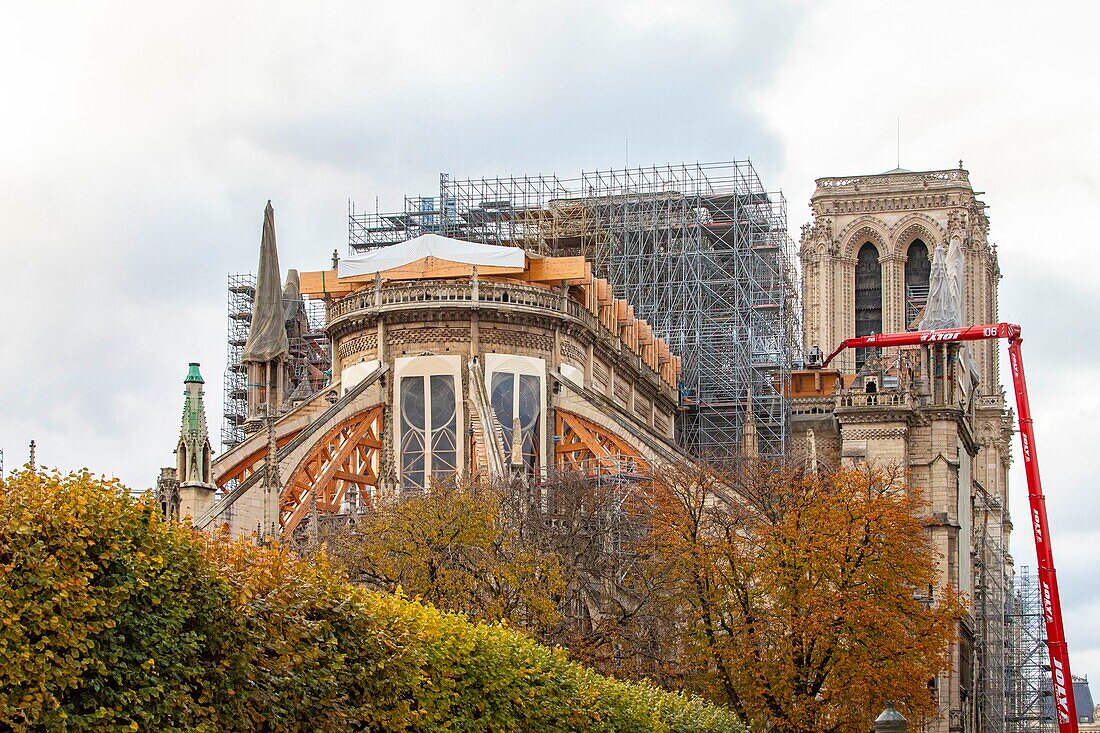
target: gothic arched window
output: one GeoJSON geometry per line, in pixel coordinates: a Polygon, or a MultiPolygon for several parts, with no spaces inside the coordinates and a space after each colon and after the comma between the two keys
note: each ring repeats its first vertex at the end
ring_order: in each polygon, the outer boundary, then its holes
{"type": "Polygon", "coordinates": [[[915,330],[914,322],[927,302],[931,262],[929,258],[928,248],[922,240],[916,239],[909,245],[904,273],[905,285],[904,303],[905,323],[906,330],[915,330]]]}
{"type": "MultiPolygon", "coordinates": [[[[880,333],[882,329],[882,271],[877,248],[871,242],[867,242],[859,249],[855,273],[855,336],[862,336],[880,333]]],[[[858,371],[871,354],[872,349],[856,349],[856,367],[858,371]]]]}
{"type": "Polygon", "coordinates": [[[544,431],[543,416],[545,412],[545,363],[542,359],[506,354],[487,354],[485,364],[490,403],[495,421],[501,432],[505,461],[510,463],[513,456],[513,443],[518,437],[515,458],[528,476],[539,476],[544,468],[544,431]]]}
{"type": "Polygon", "coordinates": [[[521,443],[520,452],[527,475],[534,475],[539,469],[541,406],[541,382],[537,376],[504,372],[494,372],[491,379],[490,401],[496,418],[501,427],[505,453],[511,456],[514,436],[518,433],[521,443]]]}
{"type": "Polygon", "coordinates": [[[400,440],[401,476],[406,488],[425,489],[432,480],[445,480],[454,476],[457,471],[457,423],[455,381],[452,375],[417,376],[401,378],[400,396],[401,436],[400,440]]]}

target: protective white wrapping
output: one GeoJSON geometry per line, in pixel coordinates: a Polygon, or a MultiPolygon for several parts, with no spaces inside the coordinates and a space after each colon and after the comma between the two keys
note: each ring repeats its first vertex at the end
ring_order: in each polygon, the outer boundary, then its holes
{"type": "Polygon", "coordinates": [[[285,325],[281,277],[276,246],[273,208],[269,200],[265,210],[255,295],[249,334],[241,358],[243,362],[265,362],[284,357],[288,351],[288,340],[285,325]]]}
{"type": "Polygon", "coordinates": [[[338,268],[339,277],[348,277],[358,275],[369,275],[400,267],[430,256],[442,260],[473,265],[521,268],[525,267],[525,254],[521,248],[476,243],[453,239],[434,234],[425,234],[413,239],[366,253],[340,260],[338,268]]]}
{"type": "Polygon", "coordinates": [[[964,278],[965,262],[961,244],[961,238],[956,235],[951,237],[950,243],[946,257],[946,262],[949,286],[951,286],[952,302],[956,310],[958,325],[962,326],[964,318],[964,304],[965,282],[964,278]]]}
{"type": "MultiPolygon", "coordinates": [[[[923,318],[918,327],[921,331],[963,326],[963,303],[965,264],[959,237],[952,237],[946,257],[942,246],[935,247],[930,275],[928,299],[923,318]]],[[[959,349],[958,357],[961,368],[957,370],[957,379],[968,409],[970,402],[976,394],[979,381],[979,376],[976,363],[968,348],[964,345],[959,349]]]]}
{"type": "Polygon", "coordinates": [[[961,323],[961,311],[958,300],[958,284],[948,267],[942,246],[937,246],[934,251],[929,280],[929,293],[923,319],[919,325],[919,330],[928,330],[959,327],[961,323]]]}

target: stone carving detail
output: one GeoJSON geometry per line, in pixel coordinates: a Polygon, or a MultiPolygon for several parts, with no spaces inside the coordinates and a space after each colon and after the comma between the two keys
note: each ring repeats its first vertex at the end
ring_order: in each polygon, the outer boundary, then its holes
{"type": "Polygon", "coordinates": [[[377,349],[377,339],[376,335],[366,335],[345,340],[340,344],[338,352],[341,358],[346,358],[358,354],[375,352],[377,349]]]}
{"type": "Polygon", "coordinates": [[[440,342],[446,342],[451,343],[469,341],[469,328],[441,327],[422,328],[392,329],[387,334],[387,342],[393,346],[412,344],[440,342]]]}
{"type": "Polygon", "coordinates": [[[490,329],[481,333],[480,339],[484,344],[499,348],[525,348],[542,352],[550,352],[553,347],[553,339],[547,335],[528,331],[518,331],[503,329],[490,329]]]}
{"type": "Polygon", "coordinates": [[[614,388],[614,394],[616,399],[624,406],[628,405],[630,397],[630,388],[627,383],[620,379],[616,378],[614,388]]]}
{"type": "Polygon", "coordinates": [[[801,237],[801,255],[803,259],[822,259],[826,256],[836,256],[839,251],[839,244],[832,235],[832,221],[830,217],[822,216],[817,216],[812,223],[803,225],[801,237]]]}
{"type": "Polygon", "coordinates": [[[888,255],[887,243],[882,233],[873,223],[881,226],[881,222],[871,217],[863,217],[846,227],[840,238],[846,243],[842,255],[854,261],[855,254],[865,242],[870,241],[878,248],[880,258],[888,255]]]}
{"type": "Polygon", "coordinates": [[[893,428],[859,428],[855,429],[845,428],[843,431],[843,438],[845,441],[850,440],[871,440],[894,439],[905,439],[908,435],[908,428],[904,427],[897,427],[893,428]]]}
{"type": "Polygon", "coordinates": [[[594,361],[593,366],[593,375],[594,379],[605,387],[608,384],[609,376],[608,370],[598,361],[594,361]]]}
{"type": "Polygon", "coordinates": [[[561,346],[561,357],[566,361],[577,365],[581,365],[585,363],[585,354],[572,340],[563,340],[561,346]]]}
{"type": "Polygon", "coordinates": [[[901,186],[905,185],[924,186],[930,184],[937,184],[968,181],[967,171],[960,169],[950,169],[948,170],[904,174],[829,178],[817,179],[817,185],[822,188],[846,188],[850,187],[856,190],[901,186]]]}

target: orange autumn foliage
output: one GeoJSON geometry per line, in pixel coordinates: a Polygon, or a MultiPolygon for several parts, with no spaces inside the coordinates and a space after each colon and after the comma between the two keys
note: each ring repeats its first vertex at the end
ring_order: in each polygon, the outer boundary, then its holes
{"type": "Polygon", "coordinates": [[[894,701],[911,716],[934,713],[927,682],[948,666],[948,650],[963,608],[958,592],[949,587],[936,590],[934,604],[928,602],[929,590],[937,584],[937,558],[921,519],[926,509],[919,491],[906,487],[898,474],[884,471],[844,469],[819,475],[779,464],[755,463],[732,475],[701,469],[679,469],[666,472],[652,485],[652,541],[659,547],[670,612],[686,614],[684,645],[696,668],[709,670],[697,676],[695,686],[728,704],[758,728],[793,733],[866,731],[886,700],[894,701]]]}

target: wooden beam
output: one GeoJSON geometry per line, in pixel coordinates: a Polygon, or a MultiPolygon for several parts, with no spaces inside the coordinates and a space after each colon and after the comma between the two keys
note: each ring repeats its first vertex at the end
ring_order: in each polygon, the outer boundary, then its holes
{"type": "Polygon", "coordinates": [[[319,299],[327,295],[338,298],[347,295],[362,286],[348,281],[339,281],[336,270],[326,270],[322,271],[311,271],[301,272],[299,276],[301,293],[306,297],[319,299]]]}
{"type": "Polygon", "coordinates": [[[613,296],[613,292],[609,282],[605,279],[600,278],[595,281],[598,301],[601,306],[612,304],[614,300],[613,296]]]}
{"type": "MultiPolygon", "coordinates": [[[[403,266],[380,272],[383,281],[399,280],[434,279],[465,277],[472,277],[474,266],[469,264],[440,259],[433,256],[429,256],[403,266]]],[[[525,268],[478,265],[478,275],[514,275],[524,273],[525,268]]],[[[366,276],[360,275],[353,278],[342,278],[352,280],[368,276],[373,282],[373,274],[366,276]]]]}
{"type": "Polygon", "coordinates": [[[615,299],[615,312],[617,325],[618,329],[624,326],[633,319],[632,308],[628,305],[626,301],[619,299],[615,299]]]}
{"type": "Polygon", "coordinates": [[[588,271],[584,257],[579,256],[575,257],[560,257],[528,258],[528,267],[524,279],[539,282],[553,282],[584,278],[588,271]]]}

